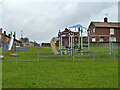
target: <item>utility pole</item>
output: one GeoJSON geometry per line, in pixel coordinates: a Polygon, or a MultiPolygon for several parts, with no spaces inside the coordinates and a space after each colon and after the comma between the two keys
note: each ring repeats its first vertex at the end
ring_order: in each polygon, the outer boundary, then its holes
{"type": "Polygon", "coordinates": [[[21,38],[23,38],[23,31],[21,29],[21,38]]]}

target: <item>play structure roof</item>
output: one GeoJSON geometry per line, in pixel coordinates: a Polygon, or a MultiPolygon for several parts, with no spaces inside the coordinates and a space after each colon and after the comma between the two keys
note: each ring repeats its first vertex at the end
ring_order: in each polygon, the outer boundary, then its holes
{"type": "Polygon", "coordinates": [[[70,27],[68,28],[75,28],[82,27],[82,25],[78,24],[70,27]]]}
{"type": "Polygon", "coordinates": [[[83,27],[81,28],[87,29],[89,28],[83,27]]]}
{"type": "Polygon", "coordinates": [[[68,28],[79,28],[80,27],[84,29],[88,29],[87,28],[82,26],[83,25],[78,24],[70,27],[68,28]]]}

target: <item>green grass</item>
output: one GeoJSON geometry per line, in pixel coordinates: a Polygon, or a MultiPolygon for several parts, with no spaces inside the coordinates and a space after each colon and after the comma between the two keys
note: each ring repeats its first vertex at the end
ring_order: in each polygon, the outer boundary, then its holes
{"type": "MultiPolygon", "coordinates": [[[[114,60],[114,57],[112,56],[107,55],[107,49],[95,47],[93,48],[91,48],[91,52],[93,52],[95,48],[95,52],[103,51],[105,53],[95,53],[99,56],[96,56],[96,60],[95,62],[93,57],[75,57],[75,59],[80,59],[79,61],[75,60],[74,63],[71,58],[72,57],[47,57],[45,58],[41,57],[39,58],[39,62],[35,61],[36,62],[30,61],[3,61],[2,64],[2,87],[5,88],[117,88],[118,86],[118,59],[114,60]],[[106,59],[109,60],[109,59],[112,61],[105,61],[106,59]],[[42,60],[42,59],[46,59],[47,60],[42,60]],[[63,60],[58,60],[58,59],[62,59],[63,60]],[[102,60],[101,58],[102,55],[102,60]],[[85,59],[87,60],[82,60],[85,59]]],[[[17,52],[18,56],[17,60],[33,60],[33,59],[37,60],[37,49],[40,49],[33,47],[35,48],[30,48],[28,52],[17,52]]],[[[39,52],[41,56],[42,55],[52,55],[51,48],[48,47],[48,48],[41,47],[39,52]]],[[[2,60],[16,60],[16,57],[9,57],[10,53],[15,53],[13,52],[3,52],[2,54],[6,57],[2,60]]],[[[87,48],[83,48],[86,50],[87,50],[87,48]]]]}

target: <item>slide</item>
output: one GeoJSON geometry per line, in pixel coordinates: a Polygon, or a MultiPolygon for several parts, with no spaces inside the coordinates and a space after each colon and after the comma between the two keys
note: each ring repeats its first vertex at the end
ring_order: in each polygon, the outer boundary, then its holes
{"type": "Polygon", "coordinates": [[[59,40],[59,38],[57,37],[53,37],[51,40],[50,45],[51,43],[51,47],[55,55],[59,54],[58,50],[56,48],[55,42],[59,40]]]}
{"type": "Polygon", "coordinates": [[[12,34],[11,39],[8,47],[8,51],[11,51],[14,43],[14,38],[12,34]]]}

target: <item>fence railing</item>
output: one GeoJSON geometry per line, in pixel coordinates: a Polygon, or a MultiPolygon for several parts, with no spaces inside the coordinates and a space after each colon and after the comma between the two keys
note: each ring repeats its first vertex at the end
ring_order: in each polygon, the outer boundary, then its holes
{"type": "Polygon", "coordinates": [[[72,54],[54,55],[54,54],[51,49],[52,48],[41,48],[30,50],[26,52],[17,52],[19,51],[13,52],[1,52],[4,57],[2,60],[0,60],[1,61],[33,61],[48,60],[63,60],[76,61],[80,61],[78,60],[83,61],[103,61],[107,60],[105,61],[110,60],[118,60],[118,51],[117,49],[113,49],[112,53],[113,54],[109,55],[109,49],[105,48],[107,49],[105,51],[104,48],[102,50],[99,46],[100,49],[99,50],[91,49],[90,53],[82,53],[84,54],[79,53],[75,50],[72,50],[73,53],[72,54]],[[11,54],[15,54],[17,56],[11,56],[11,54]]]}

